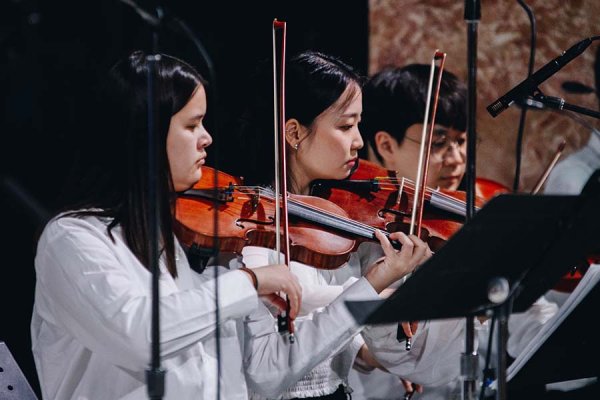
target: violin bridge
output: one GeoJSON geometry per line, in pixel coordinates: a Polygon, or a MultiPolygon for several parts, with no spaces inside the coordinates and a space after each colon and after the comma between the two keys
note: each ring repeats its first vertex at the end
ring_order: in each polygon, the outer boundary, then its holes
{"type": "Polygon", "coordinates": [[[227,189],[226,189],[219,191],[219,195],[218,196],[220,201],[225,202],[232,202],[233,200],[233,196],[234,188],[232,184],[230,183],[227,189]]]}
{"type": "Polygon", "coordinates": [[[251,196],[251,205],[253,213],[255,213],[258,208],[258,207],[260,200],[260,193],[258,189],[255,189],[254,195],[253,193],[251,196]]]}

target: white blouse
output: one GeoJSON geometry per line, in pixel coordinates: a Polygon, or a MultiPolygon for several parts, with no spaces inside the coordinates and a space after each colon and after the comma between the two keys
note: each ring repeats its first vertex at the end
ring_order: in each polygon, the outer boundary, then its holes
{"type": "MultiPolygon", "coordinates": [[[[119,227],[112,229],[113,243],[106,230],[108,219],[63,217],[52,221],[47,225],[39,241],[35,264],[37,276],[35,299],[31,328],[33,352],[44,399],[148,399],[144,374],[150,361],[151,275],[127,247],[119,227]]],[[[160,293],[161,363],[166,372],[164,399],[216,399],[217,383],[216,327],[219,327],[221,373],[218,380],[223,399],[248,399],[246,381],[256,390],[267,395],[281,391],[350,340],[359,329],[345,307],[343,296],[309,321],[297,326],[297,344],[289,345],[274,329],[272,316],[257,298],[256,292],[245,273],[219,268],[219,321],[215,321],[215,286],[213,268],[200,275],[191,270],[178,244],[178,278],[173,280],[161,260],[160,293]],[[329,333],[319,338],[326,338],[317,342],[316,334],[329,333]]],[[[347,298],[373,298],[377,295],[365,279],[361,279],[347,291],[347,298]]]]}
{"type": "Polygon", "coordinates": [[[544,188],[544,194],[580,194],[583,188],[594,171],[600,167],[600,132],[594,129],[586,145],[557,163],[550,173],[544,188]]]}
{"type": "MultiPolygon", "coordinates": [[[[372,264],[376,258],[382,256],[378,245],[371,246],[367,242],[359,247],[359,251],[351,254],[348,262],[337,269],[331,270],[318,269],[292,260],[290,264],[291,271],[297,276],[302,288],[302,304],[299,317],[295,320],[297,324],[311,320],[322,311],[324,307],[336,299],[360,278],[366,266],[372,264]]],[[[280,399],[303,398],[321,396],[335,392],[339,385],[343,385],[350,391],[348,387],[348,376],[357,354],[364,342],[361,336],[357,334],[350,343],[342,343],[337,351],[314,368],[282,393],[269,397],[280,399]]],[[[243,262],[249,268],[280,262],[275,251],[261,247],[247,246],[242,250],[243,262]]],[[[254,393],[252,399],[259,399],[263,397],[254,393]]],[[[326,331],[322,335],[329,335],[326,331]]]]}
{"type": "MultiPolygon", "coordinates": [[[[44,399],[147,399],[144,371],[150,363],[151,275],[127,247],[119,227],[113,229],[114,243],[107,233],[107,221],[92,217],[80,218],[63,217],[49,222],[39,241],[35,263],[37,278],[31,328],[33,352],[44,399]]],[[[167,372],[165,380],[167,400],[198,397],[215,398],[215,327],[215,304],[213,275],[199,276],[192,271],[178,246],[178,279],[173,279],[160,262],[160,312],[162,366],[167,372]]],[[[233,272],[220,275],[219,284],[230,289],[220,291],[220,336],[223,349],[239,347],[235,320],[256,309],[258,302],[256,292],[243,272],[233,272]]],[[[244,399],[245,386],[239,370],[237,374],[222,374],[223,398],[244,399]]],[[[241,364],[241,353],[234,351],[226,355],[241,364]]]]}
{"type": "MultiPolygon", "coordinates": [[[[419,399],[436,400],[461,399],[462,383],[460,373],[461,356],[465,348],[465,318],[459,319],[436,320],[420,322],[417,332],[413,337],[411,350],[407,351],[403,343],[398,343],[396,336],[397,325],[387,325],[371,326],[364,329],[362,333],[369,348],[377,359],[393,374],[424,386],[424,392],[418,396],[419,399]]],[[[539,328],[557,312],[558,307],[541,296],[526,312],[511,314],[509,321],[509,335],[506,351],[515,358],[531,340],[539,328]]],[[[478,351],[480,371],[484,367],[488,341],[490,322],[486,320],[483,324],[475,320],[475,347],[478,351]]],[[[496,344],[492,344],[492,360],[495,359],[496,344]]],[[[369,387],[362,388],[368,393],[369,387]]],[[[364,398],[357,395],[357,400],[364,398]]]]}

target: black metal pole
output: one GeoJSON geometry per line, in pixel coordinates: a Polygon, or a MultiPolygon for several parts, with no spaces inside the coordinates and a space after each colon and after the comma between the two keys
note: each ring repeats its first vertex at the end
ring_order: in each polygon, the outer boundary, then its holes
{"type": "MultiPolygon", "coordinates": [[[[486,370],[484,376],[484,384],[481,389],[480,399],[484,398],[485,391],[487,382],[485,381],[493,376],[496,376],[497,387],[495,392],[497,400],[506,400],[506,376],[507,354],[506,348],[508,337],[508,320],[512,307],[511,289],[508,280],[503,277],[496,277],[491,279],[488,285],[488,299],[492,302],[499,305],[493,309],[493,318],[498,321],[497,328],[497,355],[496,372],[489,375],[490,371],[486,370]]],[[[490,340],[493,337],[493,320],[490,330],[490,340]]],[[[488,357],[491,352],[492,341],[490,341],[488,351],[488,357]]],[[[486,369],[490,366],[486,363],[486,369]]],[[[514,295],[514,289],[512,294],[514,295]]]]}
{"type": "MultiPolygon", "coordinates": [[[[466,194],[466,224],[472,219],[475,213],[476,148],[476,103],[477,41],[477,30],[480,17],[480,2],[476,0],[466,0],[464,17],[467,24],[467,53],[468,75],[467,110],[467,133],[466,194]]],[[[461,358],[461,374],[463,378],[463,399],[476,399],[476,384],[478,369],[478,357],[475,347],[475,330],[473,317],[466,317],[465,351],[461,358]]]]}
{"type": "MultiPolygon", "coordinates": [[[[160,317],[159,306],[160,302],[159,289],[159,241],[158,226],[160,206],[159,202],[158,187],[159,166],[158,159],[158,134],[157,129],[159,124],[157,94],[155,86],[156,68],[156,63],[160,61],[161,57],[159,53],[159,25],[153,28],[152,45],[154,54],[147,56],[146,60],[148,65],[147,81],[148,127],[148,180],[149,202],[147,211],[148,231],[150,243],[149,266],[152,273],[152,279],[151,290],[152,294],[151,315],[151,360],[150,367],[146,370],[147,392],[150,400],[160,400],[164,397],[166,371],[161,367],[160,350],[160,317]]],[[[161,7],[157,7],[157,14],[160,23],[163,15],[161,7]]]]}
{"type": "Polygon", "coordinates": [[[497,383],[496,400],[502,400],[506,399],[507,387],[506,383],[507,377],[506,373],[507,359],[507,355],[506,351],[507,347],[508,333],[509,303],[511,302],[508,301],[498,307],[497,314],[498,325],[497,326],[497,369],[496,373],[497,379],[497,383]]]}
{"type": "MultiPolygon", "coordinates": [[[[150,256],[150,269],[153,273],[152,292],[152,325],[151,366],[146,371],[147,389],[150,399],[162,399],[164,392],[164,377],[166,371],[161,368],[160,361],[160,340],[158,274],[158,242],[157,225],[159,205],[156,187],[157,175],[157,135],[155,130],[158,125],[158,120],[153,83],[155,64],[160,59],[159,50],[159,33],[161,29],[169,29],[177,34],[182,34],[193,42],[206,65],[210,84],[207,88],[207,96],[215,106],[213,122],[210,130],[213,137],[214,159],[215,167],[218,171],[218,139],[219,117],[216,85],[217,83],[214,65],[206,50],[191,28],[182,20],[172,15],[166,17],[164,10],[160,5],[156,7],[156,16],[141,7],[133,0],[119,0],[123,3],[133,8],[136,12],[153,30],[152,43],[154,55],[148,57],[148,90],[149,162],[150,178],[149,187],[152,193],[149,197],[152,201],[148,209],[150,225],[149,232],[151,243],[156,243],[150,256]]],[[[215,333],[216,339],[217,377],[217,400],[220,399],[221,353],[219,324],[217,324],[215,333]]],[[[220,321],[218,268],[215,268],[215,320],[220,321]]],[[[217,256],[219,247],[217,235],[215,236],[214,245],[208,256],[217,256]]],[[[213,221],[214,231],[218,233],[218,207],[214,207],[215,211],[213,221]]],[[[218,174],[214,174],[214,198],[216,203],[218,189],[218,174]]]]}
{"type": "Polygon", "coordinates": [[[538,93],[531,98],[535,102],[539,102],[543,108],[558,110],[568,111],[600,119],[600,112],[579,106],[574,104],[568,103],[562,98],[550,96],[546,96],[542,94],[538,93]]]}
{"type": "MultiPolygon", "coordinates": [[[[513,183],[513,192],[517,193],[519,188],[522,154],[522,147],[525,125],[527,109],[523,108],[520,114],[519,124],[515,148],[516,155],[515,162],[515,171],[513,183]]],[[[535,62],[536,34],[536,21],[532,9],[522,0],[516,0],[526,12],[530,21],[530,55],[528,69],[528,76],[532,75],[535,62]]]]}
{"type": "Polygon", "coordinates": [[[160,353],[160,331],[159,308],[159,282],[158,249],[159,243],[157,222],[158,223],[159,198],[157,189],[158,175],[157,148],[158,136],[156,131],[158,119],[156,107],[156,92],[155,88],[156,64],[160,59],[160,55],[154,54],[146,57],[148,65],[148,74],[147,78],[148,90],[148,179],[149,202],[148,207],[148,231],[150,244],[149,267],[152,273],[151,338],[151,361],[150,368],[146,371],[147,389],[149,398],[155,400],[162,399],[164,392],[164,379],[165,371],[161,368],[160,353]]]}

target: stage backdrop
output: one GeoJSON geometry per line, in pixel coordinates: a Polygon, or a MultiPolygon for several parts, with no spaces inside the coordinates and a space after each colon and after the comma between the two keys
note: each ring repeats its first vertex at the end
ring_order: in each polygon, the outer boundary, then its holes
{"type": "MultiPolygon", "coordinates": [[[[530,50],[530,22],[524,9],[515,1],[488,0],[481,2],[481,18],[478,25],[477,96],[477,132],[480,140],[477,151],[477,176],[490,178],[511,187],[514,178],[515,148],[521,110],[514,105],[494,119],[487,112],[486,107],[521,81],[527,76],[530,50]]],[[[435,48],[447,53],[446,68],[467,82],[467,25],[464,18],[464,2],[453,0],[369,0],[369,73],[373,74],[388,64],[400,66],[410,63],[430,63],[435,48]]],[[[596,0],[528,0],[528,4],[537,19],[537,40],[534,71],[582,39],[600,34],[598,22],[600,3],[596,0]]],[[[548,111],[528,111],[524,136],[520,186],[523,191],[531,189],[553,156],[563,137],[567,140],[567,146],[563,157],[586,143],[590,131],[564,115],[548,111]]],[[[595,94],[568,94],[560,86],[566,80],[576,80],[593,87],[594,83],[593,65],[597,42],[594,42],[585,52],[540,86],[545,95],[562,97],[569,103],[597,110],[598,104],[595,94]]],[[[596,125],[596,119],[584,117],[585,121],[596,125]]]]}

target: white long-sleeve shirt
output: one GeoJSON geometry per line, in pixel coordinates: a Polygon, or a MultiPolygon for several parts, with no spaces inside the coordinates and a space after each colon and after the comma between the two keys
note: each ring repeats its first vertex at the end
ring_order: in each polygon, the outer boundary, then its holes
{"type": "MultiPolygon", "coordinates": [[[[291,271],[297,276],[302,288],[302,307],[296,323],[300,326],[306,321],[312,321],[324,311],[329,304],[339,302],[341,298],[348,299],[361,299],[348,290],[355,286],[357,281],[363,281],[362,275],[374,261],[383,255],[381,248],[378,244],[366,242],[360,245],[357,251],[351,254],[347,263],[336,269],[330,270],[324,270],[293,261],[289,264],[291,271]]],[[[290,386],[280,393],[274,392],[265,397],[270,398],[285,399],[321,396],[333,393],[341,385],[348,386],[348,375],[364,341],[356,329],[356,335],[349,341],[339,342],[331,355],[311,369],[305,370],[306,374],[300,377],[294,382],[289,381],[290,386]]],[[[275,251],[259,247],[247,246],[242,250],[243,262],[247,267],[253,268],[266,264],[272,264],[277,262],[275,251]]],[[[315,340],[321,345],[323,339],[329,337],[330,333],[324,329],[316,333],[315,340]]],[[[264,394],[254,393],[253,399],[265,398],[264,394]]],[[[373,290],[371,298],[378,299],[377,294],[373,290]]]]}
{"type": "Polygon", "coordinates": [[[600,167],[600,132],[593,131],[586,145],[557,163],[549,175],[544,188],[544,194],[579,194],[594,171],[600,167]]]}
{"type": "MultiPolygon", "coordinates": [[[[150,361],[151,275],[127,247],[119,227],[112,229],[113,243],[106,230],[108,219],[63,217],[50,222],[41,236],[35,261],[37,277],[35,299],[31,328],[33,352],[44,399],[147,399],[145,372],[150,361]]],[[[199,275],[192,271],[180,247],[176,244],[178,278],[174,280],[160,262],[160,313],[162,366],[166,371],[164,399],[216,399],[217,380],[216,329],[218,324],[221,347],[221,365],[220,386],[222,399],[248,399],[246,382],[261,383],[262,392],[276,391],[314,367],[341,343],[349,341],[359,329],[345,307],[343,296],[321,313],[297,328],[297,344],[290,345],[271,327],[269,331],[265,322],[273,317],[257,298],[256,292],[244,272],[219,270],[219,299],[220,321],[215,321],[215,289],[212,271],[199,275]],[[316,339],[317,331],[325,331],[329,334],[316,339]]],[[[365,279],[361,279],[344,294],[350,298],[373,298],[377,295],[365,279]]]]}
{"type": "MultiPolygon", "coordinates": [[[[348,262],[339,268],[332,270],[322,270],[300,263],[292,261],[290,265],[291,271],[297,276],[302,287],[302,306],[296,322],[300,328],[305,321],[312,321],[324,311],[325,307],[341,295],[347,298],[348,294],[347,290],[360,278],[362,265],[368,263],[370,251],[364,250],[360,252],[352,253],[348,262]]],[[[290,386],[278,393],[273,390],[266,398],[288,399],[299,397],[313,397],[331,394],[341,385],[348,386],[347,378],[356,356],[364,342],[358,333],[351,341],[339,342],[335,351],[312,369],[308,370],[294,382],[290,382],[290,386]]],[[[247,246],[242,250],[243,262],[247,267],[252,268],[267,264],[278,263],[275,251],[261,247],[247,246]]],[[[314,337],[317,342],[330,334],[324,329],[314,337]]],[[[263,398],[264,394],[254,393],[253,398],[258,399],[263,398]]],[[[371,257],[380,255],[374,252],[371,257]]],[[[258,390],[261,385],[255,385],[258,390]]]]}
{"type": "MultiPolygon", "coordinates": [[[[550,173],[544,188],[544,194],[555,195],[579,195],[590,177],[596,169],[600,168],[600,131],[594,130],[585,146],[558,162],[555,167],[550,173]]],[[[545,295],[548,299],[557,303],[560,307],[566,300],[570,293],[556,290],[551,290],[545,295]]]]}
{"type": "MultiPolygon", "coordinates": [[[[465,318],[462,319],[435,320],[420,322],[417,332],[413,337],[411,350],[407,351],[403,343],[398,343],[396,336],[397,325],[383,325],[366,327],[362,333],[369,348],[382,365],[393,374],[424,386],[424,392],[413,397],[415,399],[440,400],[461,399],[460,359],[465,347],[465,318]]],[[[509,335],[506,351],[515,358],[529,342],[542,325],[548,321],[557,311],[558,307],[541,296],[525,313],[512,314],[509,319],[509,335]]],[[[480,357],[479,368],[483,370],[487,346],[490,320],[482,324],[475,320],[475,347],[480,357]]],[[[358,400],[369,398],[368,376],[364,378],[362,392],[353,397],[358,400]]],[[[492,344],[492,362],[495,358],[496,344],[492,344]]],[[[388,392],[391,398],[396,398],[400,394],[388,392]]],[[[394,390],[397,391],[399,386],[395,386],[394,390]]],[[[374,372],[379,375],[384,372],[374,372]]]]}

